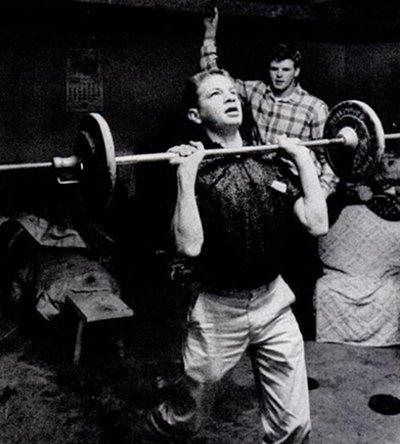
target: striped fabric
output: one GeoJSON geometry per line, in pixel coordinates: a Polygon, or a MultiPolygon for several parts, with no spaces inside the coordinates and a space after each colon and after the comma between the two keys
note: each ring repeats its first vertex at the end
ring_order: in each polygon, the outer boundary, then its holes
{"type": "MultiPolygon", "coordinates": [[[[254,122],[257,127],[259,139],[264,143],[276,143],[277,136],[285,135],[303,140],[320,139],[323,135],[323,129],[328,113],[328,107],[323,101],[305,91],[301,86],[297,85],[290,96],[282,98],[275,97],[270,87],[260,80],[246,81],[235,79],[239,94],[245,104],[249,105],[254,122]]],[[[328,196],[335,190],[338,180],[326,160],[323,150],[313,150],[312,154],[321,184],[328,196]]],[[[216,46],[213,39],[206,38],[201,49],[200,67],[204,70],[218,69],[216,46]]]]}

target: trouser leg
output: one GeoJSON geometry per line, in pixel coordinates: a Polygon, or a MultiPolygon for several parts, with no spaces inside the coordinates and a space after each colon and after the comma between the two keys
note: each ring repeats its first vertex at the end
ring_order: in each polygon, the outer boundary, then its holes
{"type": "MultiPolygon", "coordinates": [[[[269,306],[265,306],[255,311],[253,322],[257,334],[253,336],[251,349],[253,365],[258,383],[262,423],[265,433],[263,443],[268,444],[296,444],[305,443],[311,429],[308,392],[303,340],[294,316],[289,306],[280,308],[276,318],[263,327],[260,320],[260,328],[256,328],[258,321],[271,314],[271,309],[263,315],[263,310],[267,310],[269,306]]],[[[290,290],[282,280],[276,291],[276,297],[286,297],[290,290]]]]}
{"type": "Polygon", "coordinates": [[[170,436],[175,433],[186,435],[192,435],[199,429],[202,419],[207,412],[213,384],[220,380],[241,358],[249,343],[248,330],[247,303],[242,300],[234,300],[220,299],[217,295],[203,292],[199,296],[190,316],[188,332],[183,352],[185,375],[179,382],[174,391],[176,396],[171,397],[155,409],[151,414],[152,424],[156,427],[158,432],[170,436]]]}

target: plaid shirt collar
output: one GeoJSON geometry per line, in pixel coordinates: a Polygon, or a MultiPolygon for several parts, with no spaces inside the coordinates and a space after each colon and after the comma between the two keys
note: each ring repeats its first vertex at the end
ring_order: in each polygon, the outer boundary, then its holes
{"type": "Polygon", "coordinates": [[[268,84],[267,88],[267,92],[269,96],[270,96],[272,100],[278,102],[278,101],[286,103],[298,104],[299,103],[301,98],[304,94],[304,91],[302,87],[298,84],[297,84],[294,89],[293,91],[289,96],[281,98],[275,96],[270,86],[268,84]]]}

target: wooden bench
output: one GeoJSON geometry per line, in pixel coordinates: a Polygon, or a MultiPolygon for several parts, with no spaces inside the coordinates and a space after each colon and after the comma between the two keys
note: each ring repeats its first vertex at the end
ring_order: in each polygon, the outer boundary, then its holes
{"type": "Polygon", "coordinates": [[[74,351],[73,362],[79,364],[82,348],[82,340],[84,325],[101,321],[106,321],[132,317],[134,313],[132,309],[123,302],[118,296],[108,293],[103,292],[93,293],[81,292],[83,293],[75,293],[68,295],[66,300],[73,308],[79,318],[74,351]]]}

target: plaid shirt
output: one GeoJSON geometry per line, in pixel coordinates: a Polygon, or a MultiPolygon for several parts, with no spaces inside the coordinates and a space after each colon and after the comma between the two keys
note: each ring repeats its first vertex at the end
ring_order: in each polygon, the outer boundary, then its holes
{"type": "MultiPolygon", "coordinates": [[[[264,143],[276,143],[277,136],[285,134],[289,137],[295,137],[305,141],[322,138],[324,125],[328,114],[328,107],[323,101],[305,91],[299,84],[289,96],[281,98],[275,96],[270,87],[261,81],[246,81],[235,79],[236,84],[239,94],[244,102],[250,106],[252,117],[257,127],[259,139],[264,143]]],[[[321,184],[327,195],[331,194],[335,189],[339,179],[333,172],[326,160],[323,150],[318,149],[311,152],[321,184]]],[[[216,47],[214,39],[205,38],[201,51],[200,65],[202,70],[218,69],[216,47]]]]}

